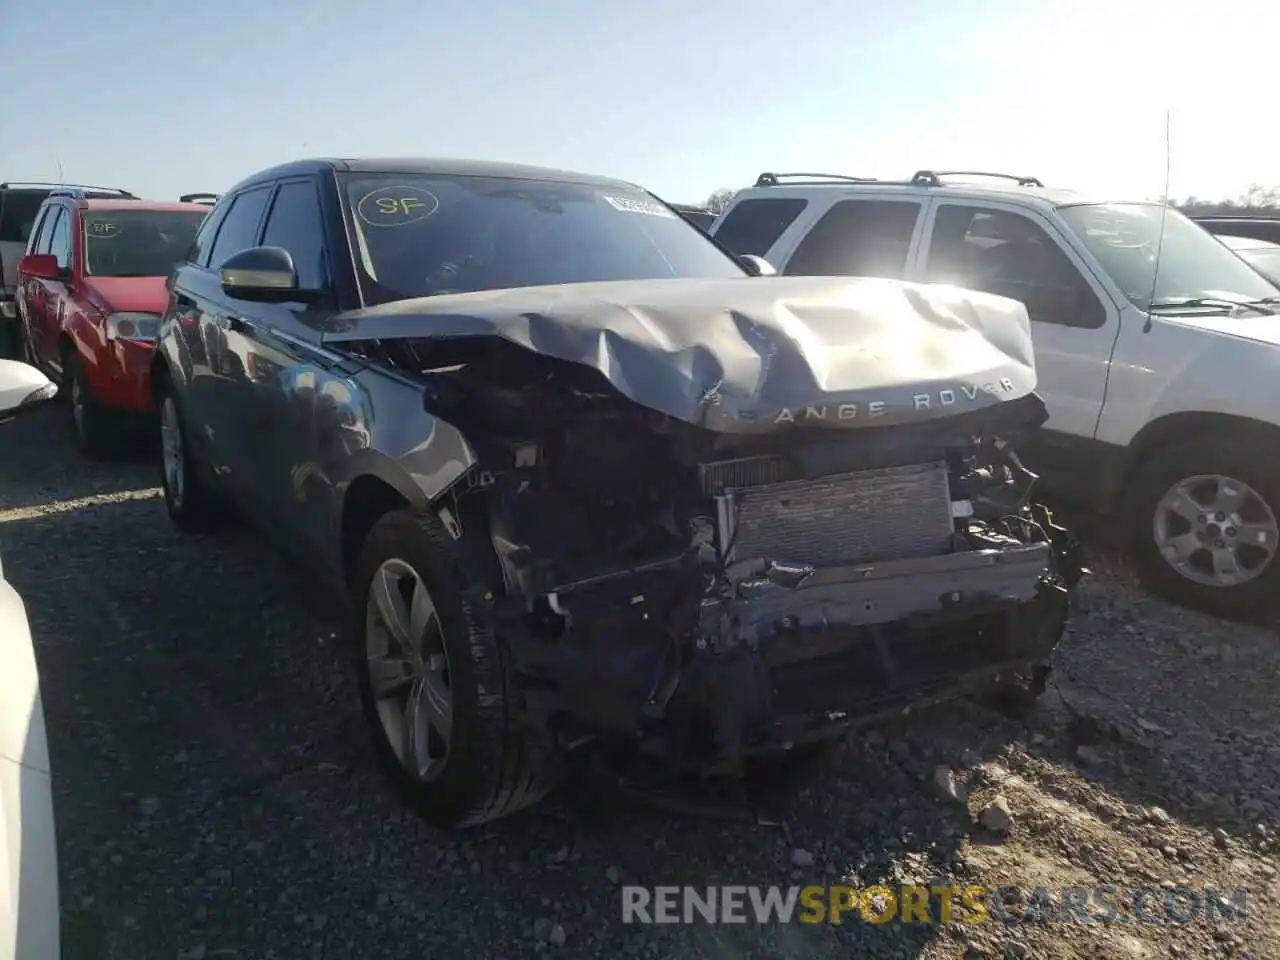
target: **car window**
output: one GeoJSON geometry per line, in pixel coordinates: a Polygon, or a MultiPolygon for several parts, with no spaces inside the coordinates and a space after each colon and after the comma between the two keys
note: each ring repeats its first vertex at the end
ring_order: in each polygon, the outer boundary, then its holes
{"type": "Polygon", "coordinates": [[[1239,250],[1238,254],[1248,263],[1274,284],[1280,287],[1280,247],[1270,246],[1266,247],[1255,247],[1239,250]]]}
{"type": "Polygon", "coordinates": [[[761,198],[744,200],[736,205],[726,214],[723,222],[715,233],[716,239],[734,254],[764,256],[807,205],[807,200],[800,198],[761,198]]]}
{"type": "Polygon", "coordinates": [[[59,221],[64,215],[64,209],[60,206],[54,206],[49,208],[42,225],[40,238],[33,252],[43,254],[48,254],[55,229],[59,221]]]}
{"type": "Polygon", "coordinates": [[[262,245],[280,247],[292,254],[300,288],[314,290],[327,288],[328,284],[323,228],[318,196],[314,184],[308,180],[282,183],[269,212],[262,245]]]}
{"type": "Polygon", "coordinates": [[[1203,298],[1248,302],[1280,297],[1280,290],[1209,233],[1175,209],[1156,202],[1073,203],[1059,208],[1059,217],[1127,298],[1141,309],[1185,309],[1184,302],[1203,298]]]}
{"type": "Polygon", "coordinates": [[[238,194],[234,199],[220,227],[209,258],[209,265],[216,270],[231,256],[255,245],[262,215],[271,192],[270,186],[263,186],[238,194]]]}
{"type": "Polygon", "coordinates": [[[26,244],[34,227],[39,210],[49,191],[44,190],[31,190],[9,189],[0,192],[0,242],[5,243],[26,244]]]}
{"type": "Polygon", "coordinates": [[[116,210],[88,210],[82,216],[85,254],[83,272],[88,276],[136,277],[153,276],[167,277],[188,248],[205,215],[202,210],[116,210]]]}
{"type": "Polygon", "coordinates": [[[47,207],[39,213],[36,227],[32,231],[28,240],[26,252],[31,253],[39,252],[41,241],[49,236],[49,227],[57,211],[56,207],[47,207]]]}
{"type": "Polygon", "coordinates": [[[940,204],[936,214],[923,278],[929,282],[944,283],[1007,297],[1023,302],[1032,321],[1095,329],[1107,321],[1104,305],[1057,242],[1037,223],[1023,215],[1008,211],[955,204],[940,204]]]}
{"type": "Polygon", "coordinates": [[[904,272],[911,241],[921,208],[920,203],[908,201],[851,199],[837,202],[808,232],[782,272],[789,275],[832,276],[864,276],[900,279],[904,272]]]}
{"type": "Polygon", "coordinates": [[[194,238],[190,247],[185,256],[185,261],[202,266],[208,266],[209,257],[212,252],[213,241],[220,225],[230,207],[230,202],[217,206],[206,214],[194,238]]]}
{"type": "Polygon", "coordinates": [[[746,278],[743,267],[694,225],[654,197],[635,187],[569,181],[442,174],[378,174],[343,175],[344,202],[349,213],[362,294],[371,303],[453,292],[469,292],[540,285],[678,278],[715,279],[746,278]]]}
{"type": "Polygon", "coordinates": [[[49,247],[49,252],[56,257],[59,267],[64,268],[69,267],[71,259],[71,238],[69,226],[69,215],[65,208],[60,208],[58,217],[52,229],[49,247]]]}

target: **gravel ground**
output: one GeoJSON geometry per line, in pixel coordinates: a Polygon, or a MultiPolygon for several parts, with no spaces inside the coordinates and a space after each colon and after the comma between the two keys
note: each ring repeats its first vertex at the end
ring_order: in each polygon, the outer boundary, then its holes
{"type": "Polygon", "coordinates": [[[530,813],[461,836],[440,834],[403,813],[373,768],[331,606],[248,532],[212,539],[186,539],[169,526],[148,461],[85,465],[72,452],[59,409],[5,425],[0,442],[0,545],[7,574],[26,599],[40,663],[55,780],[67,960],[497,957],[672,958],[1280,956],[1274,833],[1280,825],[1280,720],[1275,707],[1280,648],[1274,627],[1230,625],[1146,598],[1106,553],[1098,554],[1061,653],[1056,687],[1025,726],[974,704],[953,705],[853,740],[799,774],[781,827],[723,825],[565,792],[530,813]],[[1248,922],[904,925],[624,926],[618,884],[926,883],[937,878],[985,884],[1248,887],[1248,922]],[[1003,834],[974,826],[990,806],[1009,810],[1003,834]]]}

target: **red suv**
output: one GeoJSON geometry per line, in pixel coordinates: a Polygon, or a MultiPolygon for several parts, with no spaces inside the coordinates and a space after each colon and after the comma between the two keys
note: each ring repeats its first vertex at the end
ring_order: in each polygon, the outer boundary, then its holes
{"type": "Polygon", "coordinates": [[[126,427],[155,413],[148,370],[159,322],[167,301],[166,280],[174,265],[183,258],[210,207],[204,204],[153,202],[124,196],[109,199],[87,198],[82,190],[55,189],[42,205],[18,269],[16,298],[27,360],[59,379],[70,404],[77,443],[85,455],[98,459],[114,452],[126,427]]]}

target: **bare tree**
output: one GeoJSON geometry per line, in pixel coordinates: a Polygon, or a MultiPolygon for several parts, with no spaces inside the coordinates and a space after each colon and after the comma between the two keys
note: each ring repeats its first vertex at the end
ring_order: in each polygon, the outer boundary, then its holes
{"type": "Polygon", "coordinates": [[[704,204],[705,208],[716,214],[720,213],[727,208],[734,198],[736,192],[727,188],[720,188],[712,192],[704,204]]]}
{"type": "Polygon", "coordinates": [[[1280,187],[1267,187],[1257,182],[1249,186],[1241,196],[1216,201],[1208,200],[1201,197],[1191,196],[1181,201],[1177,201],[1172,204],[1185,213],[1195,216],[1209,216],[1226,214],[1268,216],[1276,216],[1280,211],[1280,187]]]}

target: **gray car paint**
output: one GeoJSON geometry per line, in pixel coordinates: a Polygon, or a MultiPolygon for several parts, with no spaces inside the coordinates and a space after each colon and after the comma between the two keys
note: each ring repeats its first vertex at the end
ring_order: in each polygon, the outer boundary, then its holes
{"type": "Polygon", "coordinates": [[[593,366],[636,402],[717,431],[744,433],[781,428],[757,417],[792,405],[799,411],[816,404],[884,404],[882,417],[829,421],[841,427],[875,426],[937,418],[1017,398],[1035,389],[1035,369],[1025,308],[1012,300],[950,288],[888,281],[794,277],[706,281],[651,281],[530,288],[403,301],[326,318],[297,304],[230,303],[209,271],[200,320],[166,324],[161,347],[182,390],[192,442],[234,497],[280,544],[339,587],[344,584],[340,524],[346,492],[359,477],[377,477],[414,505],[432,502],[478,462],[472,446],[458,429],[423,410],[423,385],[409,376],[343,354],[343,346],[374,338],[500,336],[539,352],[593,366]],[[954,404],[919,407],[915,397],[949,391],[954,404]],[[228,317],[252,312],[252,320],[235,330],[228,317]],[[982,389],[1003,380],[1011,389],[982,389]]]}
{"type": "Polygon", "coordinates": [[[764,277],[721,280],[651,280],[519,288],[405,300],[336,316],[322,340],[330,346],[370,339],[500,337],[536,353],[595,368],[625,397],[649,408],[723,434],[765,433],[793,423],[848,428],[886,426],[950,416],[1032,393],[1037,382],[1028,319],[1022,303],[948,286],[915,285],[892,280],[764,277]]]}

